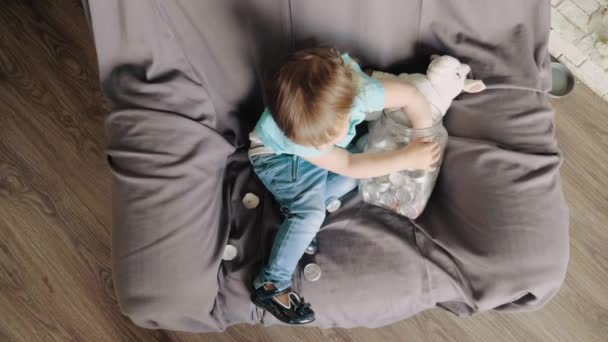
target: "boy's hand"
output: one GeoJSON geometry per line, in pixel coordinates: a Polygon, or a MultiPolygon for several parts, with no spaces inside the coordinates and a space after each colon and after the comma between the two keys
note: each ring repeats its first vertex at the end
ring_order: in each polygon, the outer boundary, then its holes
{"type": "Polygon", "coordinates": [[[334,148],[326,154],[316,157],[305,157],[306,160],[319,167],[352,178],[369,178],[381,176],[406,169],[431,171],[436,169],[436,165],[440,157],[440,147],[438,143],[429,138],[413,140],[409,145],[402,149],[392,151],[369,153],[357,153],[353,154],[339,147],[334,148]]]}
{"type": "Polygon", "coordinates": [[[421,139],[417,139],[413,141],[401,150],[403,153],[403,164],[405,169],[411,169],[429,171],[434,171],[436,168],[441,155],[441,149],[438,143],[430,138],[423,138],[421,139]]]}
{"type": "Polygon", "coordinates": [[[412,128],[427,128],[432,126],[432,114],[431,105],[418,89],[414,86],[406,82],[392,79],[382,79],[381,82],[383,84],[385,91],[385,108],[393,108],[402,107],[412,124],[412,128]]]}

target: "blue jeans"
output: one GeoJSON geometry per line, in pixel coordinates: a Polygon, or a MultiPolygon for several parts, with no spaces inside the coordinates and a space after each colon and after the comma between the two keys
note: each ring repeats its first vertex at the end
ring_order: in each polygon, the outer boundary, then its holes
{"type": "Polygon", "coordinates": [[[275,238],[268,263],[254,281],[254,288],[258,288],[267,282],[274,283],[278,290],[283,290],[291,286],[292,275],[299,261],[306,249],[321,227],[325,218],[327,204],[333,200],[341,197],[357,187],[356,180],[333,173],[318,167],[297,156],[289,155],[262,154],[252,156],[251,160],[255,172],[280,205],[287,216],[281,225],[275,238]]]}

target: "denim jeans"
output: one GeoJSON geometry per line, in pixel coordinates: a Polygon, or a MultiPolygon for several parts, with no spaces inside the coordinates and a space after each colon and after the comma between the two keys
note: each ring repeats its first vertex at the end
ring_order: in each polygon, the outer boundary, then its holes
{"type": "Polygon", "coordinates": [[[283,290],[291,286],[292,275],[299,260],[314,237],[321,227],[326,215],[326,206],[330,202],[341,197],[357,187],[356,180],[333,173],[318,167],[297,156],[288,155],[263,154],[251,156],[251,160],[255,172],[280,205],[286,215],[276,235],[268,263],[254,281],[254,288],[258,288],[267,282],[274,283],[278,290],[283,290]]]}

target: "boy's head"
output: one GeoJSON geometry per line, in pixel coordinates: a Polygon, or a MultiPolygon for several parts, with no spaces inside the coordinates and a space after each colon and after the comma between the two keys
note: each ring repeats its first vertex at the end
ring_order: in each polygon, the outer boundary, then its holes
{"type": "Polygon", "coordinates": [[[323,148],[338,142],[344,137],[348,130],[350,111],[357,92],[357,84],[353,69],[344,63],[339,52],[333,48],[312,48],[295,52],[289,56],[270,79],[266,88],[266,99],[267,105],[277,125],[289,139],[301,145],[323,148]]]}

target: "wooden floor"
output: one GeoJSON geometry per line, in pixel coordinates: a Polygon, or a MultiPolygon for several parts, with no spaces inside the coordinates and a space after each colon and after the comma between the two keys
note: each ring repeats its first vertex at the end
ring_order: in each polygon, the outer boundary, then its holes
{"type": "Polygon", "coordinates": [[[79,1],[36,1],[2,0],[0,4],[0,341],[341,341],[608,341],[608,106],[583,85],[579,84],[574,94],[565,99],[553,101],[558,113],[557,129],[565,160],[562,171],[564,188],[571,210],[571,261],[565,285],[554,300],[539,312],[516,314],[489,313],[464,319],[436,309],[381,329],[330,329],[242,326],[232,327],[222,334],[188,334],[145,330],[135,326],[119,313],[111,281],[110,254],[110,178],[104,155],[105,139],[103,121],[107,108],[99,91],[93,45],[79,1]]]}

